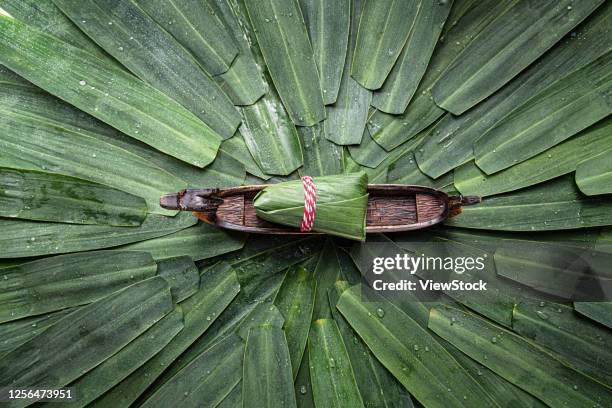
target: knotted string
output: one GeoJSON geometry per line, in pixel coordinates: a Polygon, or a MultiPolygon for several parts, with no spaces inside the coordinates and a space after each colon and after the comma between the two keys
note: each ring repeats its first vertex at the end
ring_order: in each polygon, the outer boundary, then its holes
{"type": "Polygon", "coordinates": [[[303,184],[304,192],[304,212],[301,227],[301,232],[307,232],[311,231],[313,226],[316,215],[316,189],[313,178],[309,176],[305,176],[301,178],[303,184]]]}

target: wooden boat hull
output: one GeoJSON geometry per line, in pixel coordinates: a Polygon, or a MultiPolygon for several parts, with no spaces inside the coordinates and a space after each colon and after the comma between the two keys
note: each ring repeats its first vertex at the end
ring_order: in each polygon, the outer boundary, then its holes
{"type": "MultiPolygon", "coordinates": [[[[435,225],[458,213],[461,206],[481,202],[479,197],[450,197],[444,192],[423,186],[388,184],[369,184],[368,189],[369,196],[366,219],[366,233],[381,233],[407,231],[425,228],[435,225]]],[[[163,196],[159,202],[163,208],[192,211],[194,215],[203,221],[226,229],[244,232],[267,234],[317,234],[317,232],[303,233],[299,229],[271,223],[257,217],[253,202],[255,195],[268,185],[255,185],[221,189],[193,189],[163,196]]]]}

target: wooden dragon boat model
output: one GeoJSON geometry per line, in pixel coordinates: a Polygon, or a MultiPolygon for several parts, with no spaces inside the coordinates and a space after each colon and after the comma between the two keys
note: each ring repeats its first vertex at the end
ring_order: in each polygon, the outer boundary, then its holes
{"type": "MultiPolygon", "coordinates": [[[[368,189],[369,194],[366,219],[366,233],[398,232],[421,229],[432,226],[458,214],[463,206],[479,203],[481,199],[476,196],[450,196],[443,192],[429,187],[393,184],[369,184],[368,189]]],[[[172,210],[192,211],[196,217],[207,223],[231,230],[254,233],[269,234],[311,234],[317,232],[302,232],[298,229],[272,223],[257,217],[253,202],[255,195],[269,185],[251,185],[229,188],[199,189],[188,189],[162,196],[160,200],[161,207],[172,210]]]]}

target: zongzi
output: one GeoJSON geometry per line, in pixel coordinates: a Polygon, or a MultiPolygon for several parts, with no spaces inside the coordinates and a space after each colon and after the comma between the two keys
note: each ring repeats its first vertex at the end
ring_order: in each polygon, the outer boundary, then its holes
{"type": "Polygon", "coordinates": [[[267,187],[257,194],[254,201],[257,216],[268,221],[284,225],[320,232],[356,240],[365,240],[365,221],[368,198],[367,187],[368,179],[364,172],[339,175],[316,177],[304,177],[300,180],[279,183],[267,187]],[[310,198],[314,198],[314,203],[310,203],[310,198]]]}

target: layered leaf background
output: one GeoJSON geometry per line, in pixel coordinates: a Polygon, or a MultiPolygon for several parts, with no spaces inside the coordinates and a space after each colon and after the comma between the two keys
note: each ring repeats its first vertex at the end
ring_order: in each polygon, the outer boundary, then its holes
{"type": "MultiPolygon", "coordinates": [[[[563,300],[555,283],[568,277],[551,262],[551,242],[563,242],[569,253],[581,244],[596,248],[605,257],[612,241],[612,3],[601,0],[201,0],[0,0],[0,387],[77,388],[76,406],[321,407],[612,407],[612,303],[563,300]],[[321,176],[366,171],[371,182],[427,185],[450,192],[484,196],[482,204],[469,207],[435,231],[372,237],[360,244],[317,236],[285,238],[236,234],[198,223],[194,217],[159,208],[159,195],[189,187],[219,187],[294,180],[301,175],[321,176]],[[457,293],[444,293],[436,302],[361,297],[360,275],[381,243],[395,251],[411,251],[420,240],[437,240],[462,253],[485,251],[494,259],[496,273],[485,277],[493,289],[481,303],[457,293]],[[511,245],[496,251],[498,240],[511,245]]],[[[28,406],[33,400],[2,403],[7,406],[28,406]]],[[[611,276],[603,258],[601,272],[611,276]]]]}

